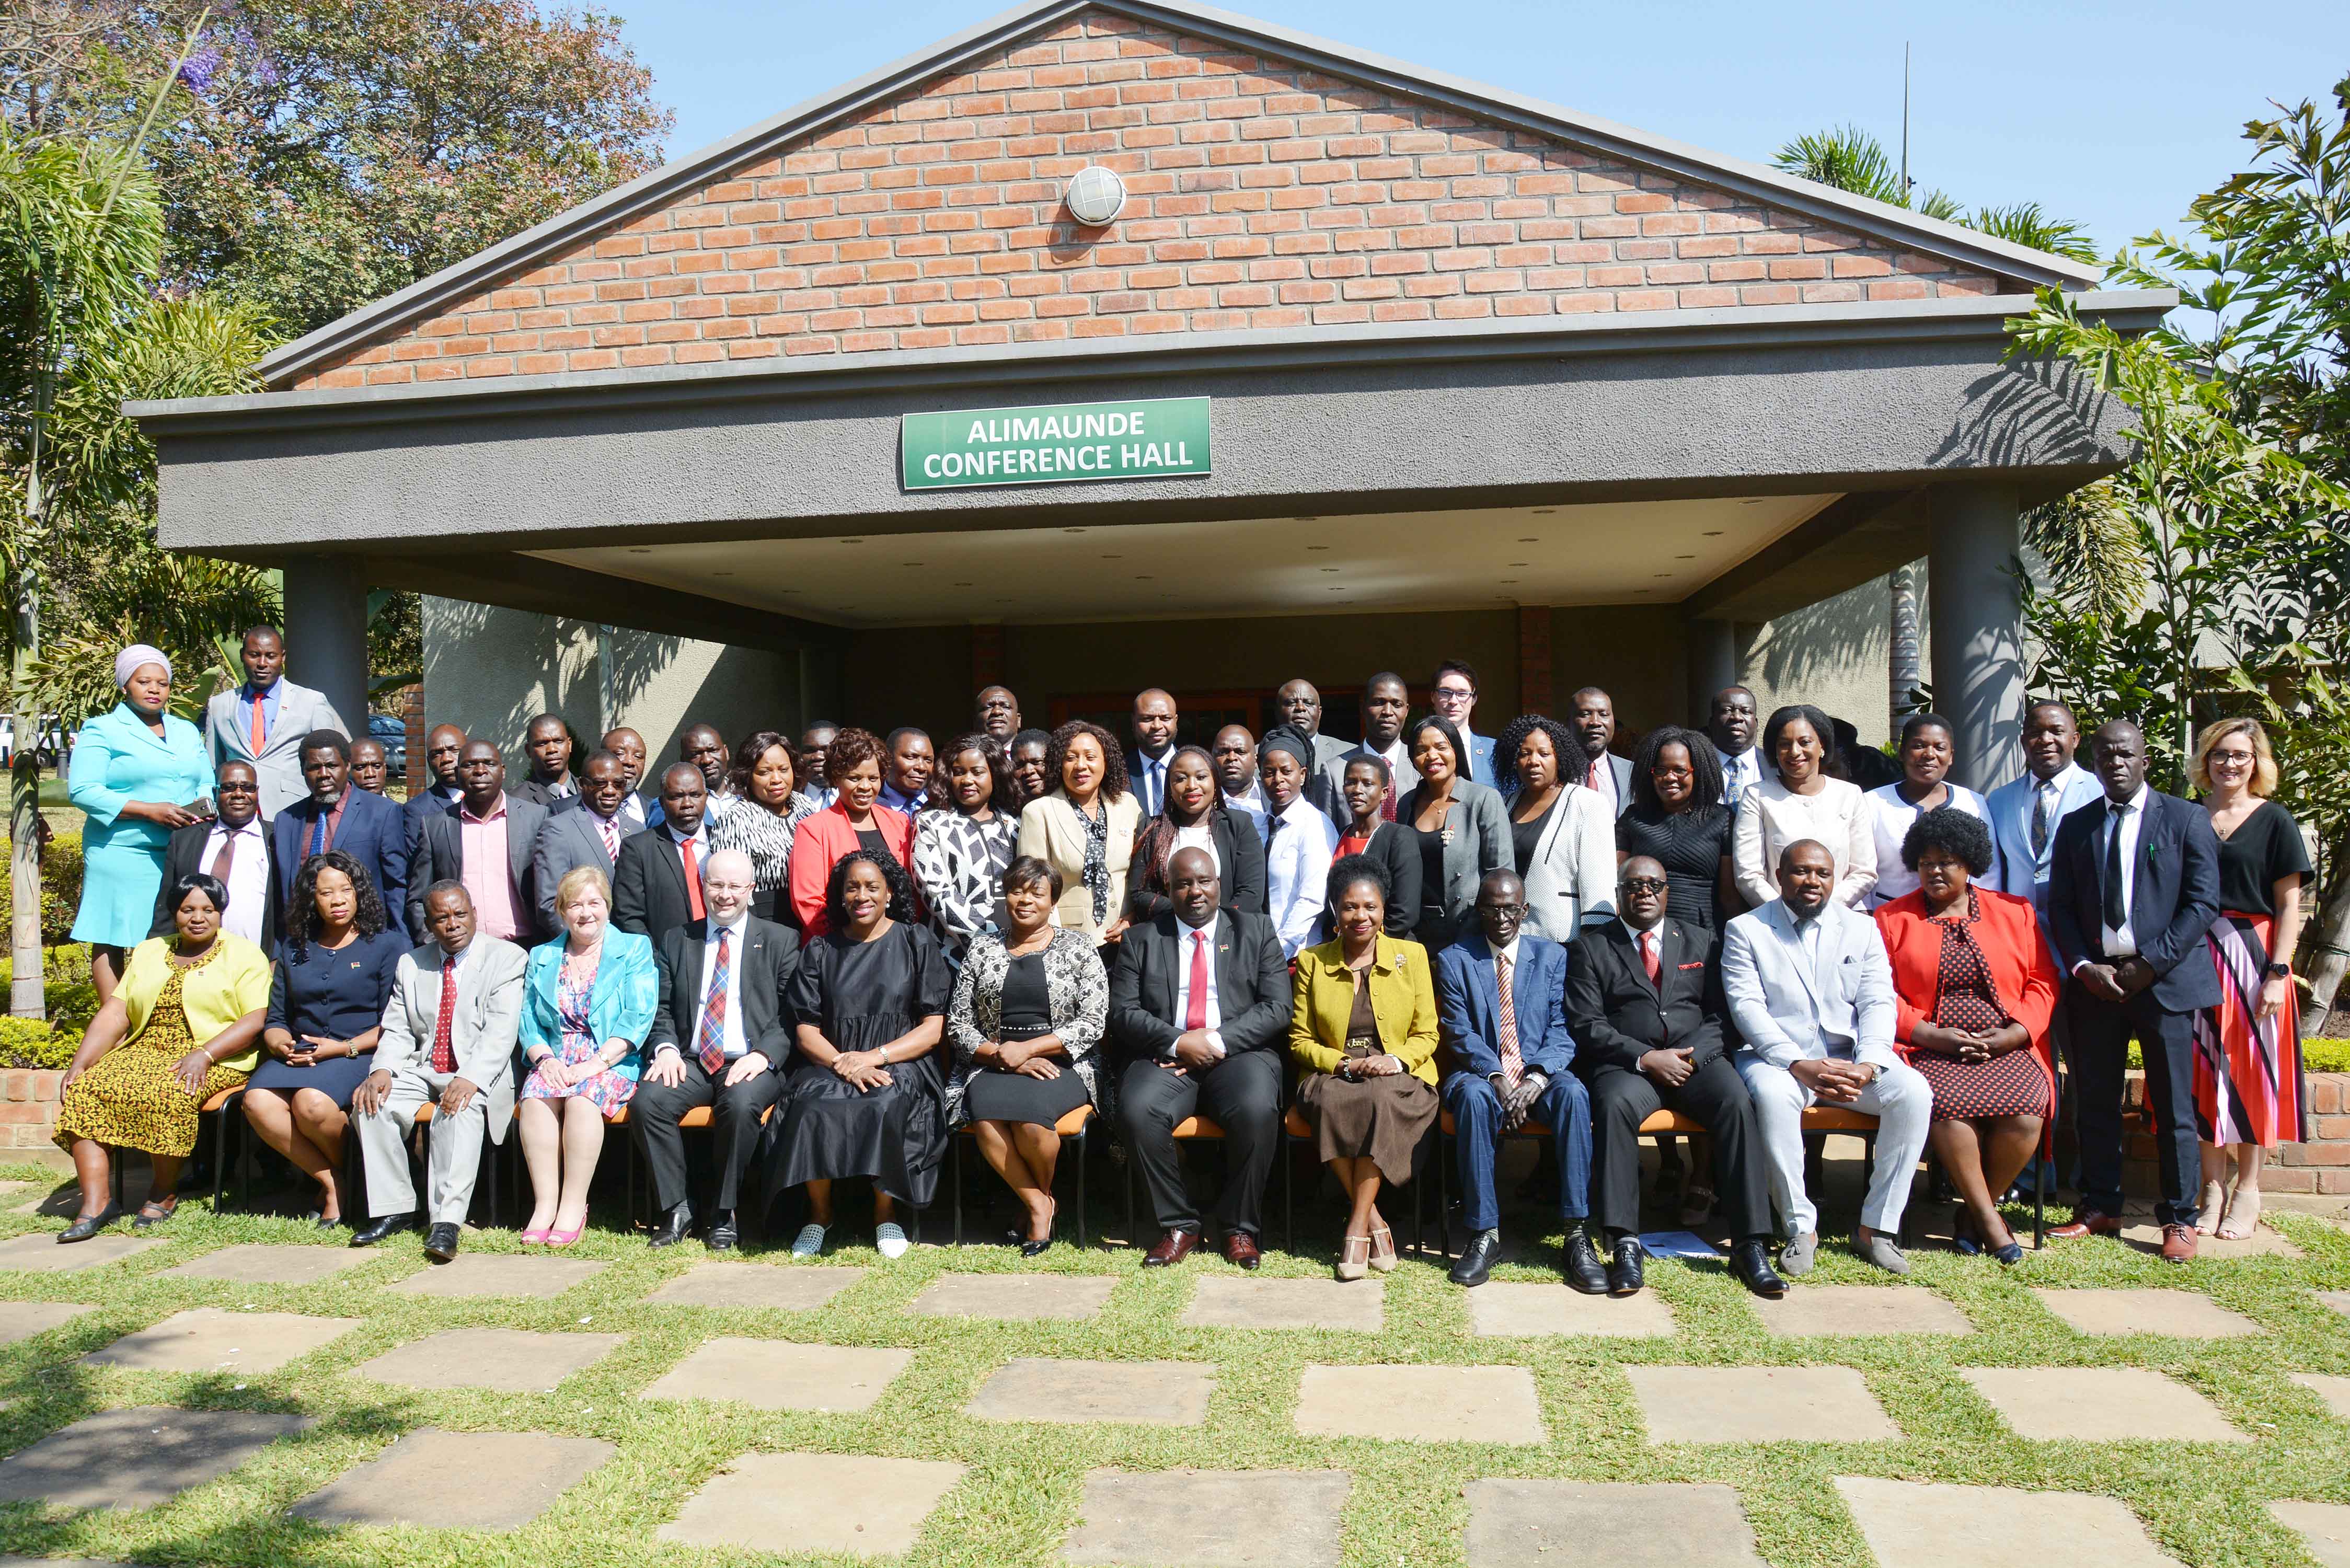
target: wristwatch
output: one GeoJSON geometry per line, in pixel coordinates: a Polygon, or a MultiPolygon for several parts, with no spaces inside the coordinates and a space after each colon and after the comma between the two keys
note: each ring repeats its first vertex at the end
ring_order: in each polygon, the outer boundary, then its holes
{"type": "Polygon", "coordinates": [[[2272,961],[2264,966],[2264,977],[2275,979],[2286,979],[2292,977],[2293,971],[2290,962],[2282,961],[2272,961]]]}

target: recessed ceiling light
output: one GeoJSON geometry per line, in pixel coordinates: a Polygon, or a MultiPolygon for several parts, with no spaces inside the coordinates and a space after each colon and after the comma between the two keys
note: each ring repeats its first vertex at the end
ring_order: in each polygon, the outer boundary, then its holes
{"type": "Polygon", "coordinates": [[[1693,560],[1697,558],[1695,555],[1691,554],[1679,555],[1675,558],[1679,560],[1693,560]]]}
{"type": "Polygon", "coordinates": [[[1519,561],[1514,561],[1504,564],[1510,568],[1522,568],[1529,566],[1530,562],[1519,561]]]}
{"type": "Polygon", "coordinates": [[[1742,501],[1742,504],[1746,505],[1762,504],[1767,498],[1749,498],[1742,501]]]}
{"type": "Polygon", "coordinates": [[[908,561],[900,563],[903,567],[920,567],[927,564],[920,561],[908,561]]]}
{"type": "Polygon", "coordinates": [[[731,577],[737,574],[731,570],[713,571],[712,576],[720,577],[731,577]]]}
{"type": "Polygon", "coordinates": [[[966,588],[974,586],[974,583],[968,581],[955,581],[951,586],[966,588]]]}
{"type": "Polygon", "coordinates": [[[1141,580],[1145,581],[1155,580],[1154,575],[1142,574],[1136,576],[1135,580],[1141,580]]]}
{"type": "Polygon", "coordinates": [[[652,552],[650,547],[629,547],[629,553],[637,554],[649,554],[652,552]]]}
{"type": "Polygon", "coordinates": [[[1293,521],[1305,522],[1312,522],[1319,520],[1316,515],[1303,515],[1295,517],[1293,521]]]}
{"type": "Polygon", "coordinates": [[[1555,514],[1557,509],[1554,507],[1534,509],[1533,515],[1546,515],[1555,514]]]}
{"type": "Polygon", "coordinates": [[[1722,536],[1724,531],[1719,530],[1712,530],[1709,531],[1704,531],[1702,536],[1707,537],[1718,537],[1722,536]]]}
{"type": "Polygon", "coordinates": [[[1309,551],[1316,552],[1328,550],[1329,546],[1326,545],[1309,545],[1305,547],[1309,551]]]}
{"type": "Polygon", "coordinates": [[[841,538],[838,542],[845,545],[856,545],[865,543],[864,539],[860,537],[841,538]]]}
{"type": "Polygon", "coordinates": [[[1063,533],[1074,535],[1082,534],[1088,530],[1084,527],[1064,527],[1063,533]]]}
{"type": "Polygon", "coordinates": [[[1327,588],[1327,591],[1343,593],[1347,590],[1342,586],[1332,586],[1327,588]]]}
{"type": "Polygon", "coordinates": [[[1320,567],[1319,570],[1326,573],[1334,573],[1341,570],[1341,568],[1332,567],[1320,567]]]}
{"type": "Polygon", "coordinates": [[[1123,558],[1122,555],[1115,554],[1104,554],[1100,558],[1107,560],[1116,560],[1123,558]]]}
{"type": "Polygon", "coordinates": [[[1516,542],[1524,543],[1536,543],[1540,542],[1539,536],[1520,536],[1516,542]]]}
{"type": "Polygon", "coordinates": [[[1673,574],[1669,572],[1661,572],[1652,575],[1660,579],[1672,577],[1673,574]]]}

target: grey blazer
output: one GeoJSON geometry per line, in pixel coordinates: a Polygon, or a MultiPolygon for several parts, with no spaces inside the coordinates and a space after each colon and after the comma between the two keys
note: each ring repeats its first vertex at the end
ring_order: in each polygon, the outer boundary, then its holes
{"type": "MultiPolygon", "coordinates": [[[[1475,898],[1480,879],[1489,870],[1515,867],[1509,815],[1497,790],[1462,776],[1456,781],[1443,822],[1451,840],[1442,846],[1440,887],[1423,884],[1419,894],[1423,911],[1435,910],[1436,914],[1415,916],[1414,937],[1433,953],[1449,945],[1461,933],[1475,898]]],[[[1402,795],[1397,805],[1398,826],[1415,828],[1423,785],[1417,785],[1402,795]]]]}
{"type": "MultiPolygon", "coordinates": [[[[520,946],[488,936],[477,936],[463,954],[452,1034],[457,1075],[476,1085],[483,1096],[491,1141],[502,1142],[513,1115],[516,1094],[514,1068],[528,954],[520,946]]],[[[435,1034],[446,956],[436,942],[427,942],[398,960],[394,986],[385,1012],[372,1065],[386,1071],[427,1072],[435,1034]]]]}
{"type": "Polygon", "coordinates": [[[317,730],[335,730],[350,741],[364,737],[353,734],[322,692],[280,678],[275,722],[268,729],[261,753],[256,757],[250,742],[250,708],[237,701],[242,685],[214,695],[207,701],[204,728],[207,756],[215,771],[222,762],[241,761],[253,763],[259,780],[261,815],[266,819],[309,794],[300,773],[299,750],[302,736],[317,730]]]}
{"type": "MultiPolygon", "coordinates": [[[[594,815],[584,806],[551,815],[538,833],[533,854],[536,894],[541,927],[551,933],[563,929],[556,904],[556,888],[563,877],[578,866],[591,866],[602,871],[608,884],[614,877],[616,857],[607,854],[594,815]]],[[[613,817],[622,841],[639,829],[629,823],[624,810],[613,817]]]]}
{"type": "Polygon", "coordinates": [[[1731,1014],[1747,1050],[1782,1070],[1800,1060],[1841,1055],[1889,1071],[1900,1063],[1894,1047],[1898,1011],[1887,953],[1875,919],[1832,900],[1819,917],[1818,948],[1812,962],[1805,962],[1794,919],[1783,899],[1776,898],[1728,922],[1720,968],[1731,1014]]]}

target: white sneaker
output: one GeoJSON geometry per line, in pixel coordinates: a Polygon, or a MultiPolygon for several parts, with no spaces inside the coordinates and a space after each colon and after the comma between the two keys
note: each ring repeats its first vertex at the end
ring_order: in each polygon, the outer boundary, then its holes
{"type": "Polygon", "coordinates": [[[883,1258],[892,1260],[902,1257],[910,1249],[910,1244],[902,1229],[895,1222],[883,1222],[876,1227],[876,1248],[883,1258]]]}
{"type": "Polygon", "coordinates": [[[811,1223],[803,1227],[796,1236],[790,1250],[790,1255],[795,1259],[818,1257],[822,1252],[827,1234],[827,1227],[811,1223]]]}

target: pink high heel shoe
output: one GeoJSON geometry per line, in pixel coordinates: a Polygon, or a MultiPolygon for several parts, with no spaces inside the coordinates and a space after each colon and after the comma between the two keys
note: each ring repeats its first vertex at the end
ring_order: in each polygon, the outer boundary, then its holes
{"type": "Polygon", "coordinates": [[[521,1233],[519,1240],[523,1245],[544,1245],[549,1242],[552,1232],[550,1229],[542,1228],[538,1229],[526,1230],[521,1233]]]}
{"type": "Polygon", "coordinates": [[[568,1231],[551,1229],[546,1233],[545,1243],[551,1248],[567,1247],[577,1242],[584,1232],[586,1223],[583,1218],[581,1224],[568,1231]]]}

